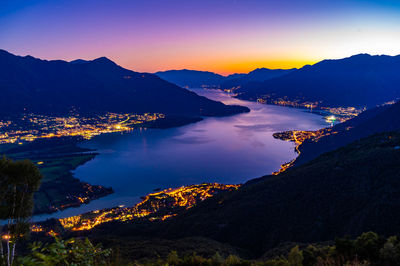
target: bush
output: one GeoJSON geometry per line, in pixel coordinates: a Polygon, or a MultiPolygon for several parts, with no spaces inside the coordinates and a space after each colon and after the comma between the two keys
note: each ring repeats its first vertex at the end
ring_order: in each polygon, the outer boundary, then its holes
{"type": "Polygon", "coordinates": [[[73,265],[86,265],[110,265],[109,257],[111,252],[108,250],[103,250],[101,245],[94,246],[87,238],[83,240],[73,238],[65,241],[55,237],[55,242],[50,244],[34,243],[31,248],[31,253],[25,257],[19,258],[18,263],[29,266],[44,265],[54,266],[73,265]]]}

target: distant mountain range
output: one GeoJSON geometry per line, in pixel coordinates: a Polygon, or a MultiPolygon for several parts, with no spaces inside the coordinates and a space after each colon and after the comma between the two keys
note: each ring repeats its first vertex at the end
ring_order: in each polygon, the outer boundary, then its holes
{"type": "Polygon", "coordinates": [[[221,89],[227,89],[238,88],[246,84],[250,84],[254,82],[263,82],[270,79],[279,77],[291,73],[297,69],[273,69],[263,68],[259,68],[252,71],[247,74],[234,74],[227,77],[225,81],[221,85],[221,89]]]}
{"type": "Polygon", "coordinates": [[[155,73],[160,77],[179,86],[198,87],[204,86],[225,89],[232,89],[238,94],[237,98],[248,100],[266,99],[267,103],[282,100],[301,103],[312,102],[324,107],[355,107],[359,108],[370,107],[400,98],[400,56],[373,56],[366,54],[359,54],[347,58],[335,60],[324,60],[313,65],[308,65],[298,69],[269,69],[265,68],[257,69],[246,74],[234,74],[226,77],[210,72],[187,70],[174,70],[155,73]]]}
{"type": "Polygon", "coordinates": [[[267,80],[263,82],[253,83],[246,84],[237,90],[240,99],[250,99],[254,100],[259,97],[272,99],[285,98],[289,100],[298,100],[302,102],[308,101],[313,102],[321,102],[321,106],[336,107],[342,106],[367,107],[371,107],[400,97],[400,56],[373,56],[366,54],[360,54],[351,57],[337,60],[325,60],[311,66],[309,65],[285,75],[267,80]]]}
{"type": "Polygon", "coordinates": [[[170,82],[178,85],[183,87],[198,88],[205,86],[206,87],[228,89],[234,88],[250,82],[260,82],[292,72],[294,69],[285,70],[281,69],[274,69],[260,68],[250,72],[246,74],[233,74],[228,76],[224,76],[211,72],[200,71],[192,70],[172,70],[161,72],[154,73],[158,76],[170,82]]]}
{"type": "Polygon", "coordinates": [[[30,56],[20,57],[0,49],[0,113],[9,113],[35,112],[40,113],[66,113],[73,107],[82,113],[104,112],[108,111],[137,113],[156,112],[181,116],[213,116],[228,115],[250,111],[247,107],[225,105],[219,102],[213,101],[170,83],[152,74],[140,73],[125,69],[104,57],[90,61],[80,60],[69,62],[58,60],[51,61],[41,60],[30,56]]]}
{"type": "Polygon", "coordinates": [[[224,76],[211,72],[201,71],[189,70],[183,69],[185,70],[171,70],[160,72],[154,74],[165,80],[175,84],[182,87],[199,88],[205,85],[209,87],[217,87],[224,82],[225,78],[224,76]]]}

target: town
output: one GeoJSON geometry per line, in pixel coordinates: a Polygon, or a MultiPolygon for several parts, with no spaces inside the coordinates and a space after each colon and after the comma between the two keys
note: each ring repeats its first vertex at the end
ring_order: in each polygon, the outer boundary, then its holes
{"type": "MultiPolygon", "coordinates": [[[[76,216],[60,219],[58,220],[65,230],[76,231],[89,230],[101,224],[114,221],[129,221],[147,217],[150,221],[159,220],[164,220],[177,215],[182,211],[190,208],[202,201],[224,191],[232,191],[238,189],[241,185],[234,185],[214,183],[205,183],[203,184],[184,186],[174,189],[170,188],[157,192],[146,195],[141,202],[132,207],[119,206],[114,208],[94,211],[76,216]]],[[[31,227],[31,231],[35,233],[45,232],[47,234],[57,234],[54,230],[47,228],[45,224],[36,224],[31,227]]]]}
{"type": "MultiPolygon", "coordinates": [[[[315,131],[308,131],[294,130],[275,133],[273,135],[274,138],[279,139],[285,141],[290,141],[295,143],[295,150],[297,154],[301,154],[299,147],[305,140],[317,141],[322,137],[327,136],[333,134],[337,134],[337,132],[332,131],[332,128],[327,127],[329,128],[325,128],[315,131]]],[[[292,161],[282,164],[280,169],[277,171],[272,173],[273,175],[277,175],[285,171],[289,168],[293,166],[293,164],[296,159],[293,159],[292,161]]]]}
{"type": "Polygon", "coordinates": [[[256,98],[258,103],[267,104],[271,104],[291,107],[300,108],[304,108],[308,109],[312,111],[318,112],[325,116],[325,120],[329,123],[333,124],[336,122],[344,122],[357,116],[362,112],[366,110],[366,108],[344,107],[330,107],[322,106],[320,102],[315,102],[303,101],[299,99],[295,100],[289,100],[288,97],[278,98],[277,99],[273,98],[269,95],[266,95],[260,98],[256,98]]]}
{"type": "Polygon", "coordinates": [[[20,116],[10,117],[0,121],[0,144],[13,143],[23,144],[25,142],[30,142],[40,138],[48,138],[70,136],[80,136],[86,139],[90,139],[96,136],[105,133],[122,132],[132,130],[134,126],[164,118],[165,114],[155,113],[135,114],[129,113],[125,114],[113,113],[109,112],[101,115],[86,116],[82,116],[74,112],[68,116],[49,116],[29,113],[20,116]]]}

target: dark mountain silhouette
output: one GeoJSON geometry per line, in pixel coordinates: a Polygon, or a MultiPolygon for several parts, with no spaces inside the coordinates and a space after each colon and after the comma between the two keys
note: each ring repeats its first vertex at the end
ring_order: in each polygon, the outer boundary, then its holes
{"type": "Polygon", "coordinates": [[[0,100],[0,112],[17,113],[28,111],[42,113],[56,112],[65,113],[75,106],[81,113],[101,112],[105,111],[138,113],[151,112],[157,112],[182,116],[203,116],[226,115],[249,111],[247,107],[233,106],[227,106],[219,102],[213,101],[163,80],[153,74],[139,73],[122,68],[107,58],[103,57],[91,61],[79,60],[68,62],[59,60],[51,61],[37,59],[30,56],[16,56],[0,49],[0,92],[2,96],[0,100]]]}
{"type": "Polygon", "coordinates": [[[332,240],[336,237],[348,235],[353,237],[370,230],[386,235],[397,234],[400,229],[399,219],[400,201],[400,131],[375,135],[355,142],[337,150],[322,155],[306,164],[292,168],[276,176],[266,176],[249,182],[236,191],[219,194],[199,204],[185,213],[162,223],[107,224],[93,231],[94,234],[111,233],[119,237],[136,236],[170,238],[175,239],[190,236],[199,236],[206,237],[247,250],[257,256],[280,243],[289,242],[299,242],[308,243],[332,240]]]}
{"type": "Polygon", "coordinates": [[[281,69],[274,69],[260,68],[252,71],[246,74],[234,74],[227,76],[223,76],[212,72],[208,72],[191,70],[171,70],[163,72],[159,72],[155,73],[159,77],[173,83],[183,87],[187,87],[198,88],[203,86],[219,88],[226,89],[230,89],[251,82],[258,82],[267,80],[272,78],[281,76],[289,73],[296,69],[285,70],[281,69]]]}
{"type": "Polygon", "coordinates": [[[318,142],[306,141],[299,147],[300,153],[299,157],[295,160],[295,165],[299,165],[317,157],[319,155],[325,152],[331,151],[350,143],[361,138],[363,138],[376,133],[400,130],[400,102],[394,103],[396,104],[382,106],[370,109],[362,113],[358,116],[352,119],[334,126],[331,131],[338,133],[326,136],[319,139],[318,142]]]}
{"type": "Polygon", "coordinates": [[[290,99],[297,99],[301,101],[321,101],[323,106],[335,107],[340,106],[371,107],[400,97],[400,56],[373,56],[366,54],[362,54],[338,60],[325,60],[311,66],[307,66],[283,76],[271,79],[263,82],[247,84],[237,91],[242,94],[238,98],[249,99],[255,99],[260,96],[269,95],[274,98],[284,97],[286,96],[290,99]]]}
{"type": "Polygon", "coordinates": [[[249,74],[247,73],[236,73],[229,75],[226,77],[228,80],[233,79],[242,78],[246,76],[247,75],[249,74]]]}
{"type": "Polygon", "coordinates": [[[226,81],[221,84],[222,89],[229,89],[234,88],[245,85],[245,84],[255,82],[261,82],[288,74],[292,72],[297,69],[273,69],[263,68],[259,68],[252,71],[247,74],[236,74],[228,76],[226,81]]]}
{"type": "Polygon", "coordinates": [[[217,87],[225,80],[224,76],[211,72],[201,71],[189,70],[183,69],[185,70],[171,70],[160,72],[154,73],[161,78],[177,85],[183,87],[199,88],[203,86],[212,87],[217,87]]]}

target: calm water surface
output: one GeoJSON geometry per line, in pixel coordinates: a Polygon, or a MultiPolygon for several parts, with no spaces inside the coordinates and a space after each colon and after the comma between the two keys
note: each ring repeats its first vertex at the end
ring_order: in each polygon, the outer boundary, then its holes
{"type": "Polygon", "coordinates": [[[300,130],[314,130],[327,126],[323,117],[298,109],[254,103],[235,99],[224,93],[214,90],[193,89],[196,93],[229,104],[238,104],[247,106],[251,109],[251,113],[219,118],[206,118],[200,122],[177,128],[167,129],[159,129],[135,130],[131,133],[102,135],[81,144],[81,146],[97,150],[100,154],[95,159],[76,169],[75,176],[88,183],[113,187],[115,193],[111,195],[92,202],[87,205],[70,209],[50,215],[39,216],[35,219],[42,219],[50,217],[65,217],[97,209],[122,205],[130,206],[138,202],[142,196],[152,192],[156,188],[166,188],[208,182],[214,182],[234,184],[240,183],[278,170],[281,164],[295,158],[294,144],[272,138],[272,134],[276,132],[295,129],[300,130]]]}

